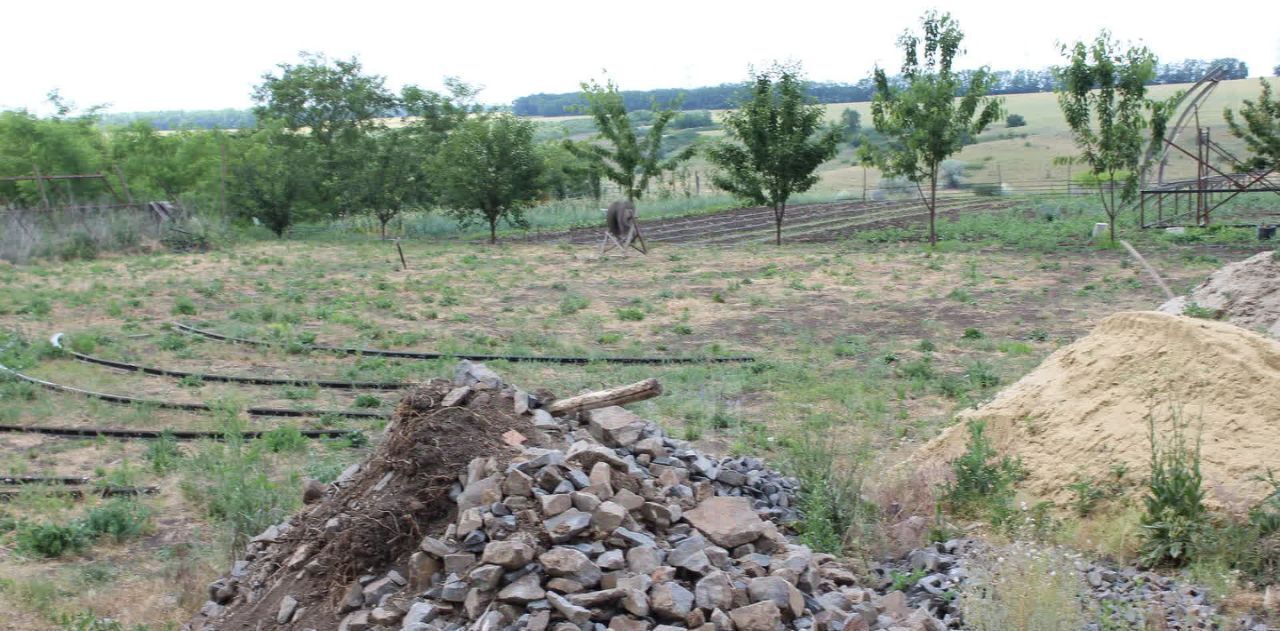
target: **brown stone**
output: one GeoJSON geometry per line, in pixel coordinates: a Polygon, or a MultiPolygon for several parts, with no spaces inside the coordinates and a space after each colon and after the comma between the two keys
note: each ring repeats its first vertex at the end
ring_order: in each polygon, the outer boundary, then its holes
{"type": "Polygon", "coordinates": [[[710,498],[695,508],[684,513],[683,518],[707,536],[713,542],[722,547],[731,548],[755,541],[765,531],[765,525],[752,508],[748,498],[723,496],[710,498]]]}

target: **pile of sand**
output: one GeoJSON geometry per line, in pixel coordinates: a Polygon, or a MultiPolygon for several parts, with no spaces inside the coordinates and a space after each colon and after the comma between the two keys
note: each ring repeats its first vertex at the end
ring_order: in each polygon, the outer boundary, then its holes
{"type": "Polygon", "coordinates": [[[1065,486],[1080,479],[1104,480],[1115,464],[1128,469],[1124,481],[1130,497],[1141,497],[1150,469],[1149,415],[1156,414],[1157,437],[1168,435],[1171,404],[1181,408],[1183,418],[1202,432],[1202,470],[1210,506],[1236,511],[1265,497],[1270,486],[1254,479],[1271,467],[1280,470],[1280,343],[1229,324],[1154,312],[1127,312],[1107,317],[1091,334],[1052,354],[1037,368],[982,407],[960,414],[960,422],[923,447],[912,460],[917,464],[948,462],[964,451],[968,423],[983,419],[999,452],[1021,458],[1029,476],[1021,488],[1063,506],[1074,496],[1065,486]]]}
{"type": "Polygon", "coordinates": [[[1262,332],[1273,337],[1280,338],[1280,261],[1276,257],[1276,252],[1263,252],[1245,260],[1227,265],[1217,270],[1187,296],[1175,298],[1162,305],[1158,311],[1173,314],[1182,314],[1188,304],[1193,303],[1203,308],[1214,310],[1219,318],[1245,328],[1262,332]]]}

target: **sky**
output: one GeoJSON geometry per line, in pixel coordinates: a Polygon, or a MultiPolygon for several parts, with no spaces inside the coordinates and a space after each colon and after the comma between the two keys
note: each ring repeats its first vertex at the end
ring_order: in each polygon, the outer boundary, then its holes
{"type": "Polygon", "coordinates": [[[358,56],[367,72],[382,75],[393,90],[408,83],[439,90],[446,75],[483,87],[481,101],[498,105],[528,93],[576,91],[582,80],[609,76],[623,89],[702,86],[746,80],[750,68],[777,60],[801,62],[811,80],[852,82],[866,77],[877,64],[894,70],[902,63],[894,41],[932,7],[953,14],[966,36],[959,68],[1039,69],[1061,62],[1056,43],[1092,38],[1105,26],[1120,40],[1146,43],[1164,63],[1189,58],[1238,57],[1248,64],[1251,76],[1270,75],[1280,58],[1280,0],[1238,0],[1228,3],[1133,0],[1049,2],[982,0],[860,2],[683,0],[607,1],[368,2],[204,1],[37,2],[9,0],[0,13],[0,59],[6,60],[0,79],[0,109],[26,108],[41,114],[50,112],[44,96],[53,89],[80,106],[106,104],[111,112],[250,107],[252,87],[281,63],[296,61],[301,50],[339,57],[358,56]]]}

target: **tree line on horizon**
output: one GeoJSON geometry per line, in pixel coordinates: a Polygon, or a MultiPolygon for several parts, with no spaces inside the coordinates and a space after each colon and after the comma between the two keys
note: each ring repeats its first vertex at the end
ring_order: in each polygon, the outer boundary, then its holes
{"type": "MultiPolygon", "coordinates": [[[[102,113],[101,124],[105,126],[126,126],[137,121],[148,121],[156,130],[169,131],[188,129],[241,129],[255,127],[256,119],[252,109],[223,108],[196,110],[172,110],[102,113]]],[[[624,103],[630,110],[646,110],[652,102],[676,104],[681,110],[711,110],[730,109],[749,89],[745,83],[727,83],[719,85],[682,89],[624,90],[620,92],[624,103]]],[[[1198,80],[1211,69],[1220,65],[1226,69],[1228,79],[1248,78],[1248,65],[1239,59],[1227,57],[1210,60],[1190,60],[1160,65],[1151,81],[1151,85],[1190,83],[1198,80]]],[[[564,116],[582,112],[586,104],[580,92],[540,93],[515,98],[510,110],[518,116],[564,116]]],[[[1033,70],[991,70],[993,80],[991,94],[997,95],[1051,92],[1058,86],[1051,69],[1033,70]]],[[[853,83],[806,81],[804,85],[807,94],[820,103],[869,102],[875,97],[874,79],[867,78],[853,83]]],[[[402,116],[406,111],[398,109],[386,112],[386,116],[402,116]]],[[[969,70],[960,72],[965,76],[977,71],[969,70]]],[[[1276,66],[1275,74],[1280,77],[1280,66],[1276,66]]]]}

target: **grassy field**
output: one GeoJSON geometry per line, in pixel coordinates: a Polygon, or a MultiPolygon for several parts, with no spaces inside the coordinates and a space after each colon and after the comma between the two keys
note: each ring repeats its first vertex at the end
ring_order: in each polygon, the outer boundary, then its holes
{"type": "MultiPolygon", "coordinates": [[[[0,267],[0,361],[40,378],[96,390],[162,400],[209,403],[217,412],[199,413],[117,405],[48,391],[9,379],[0,382],[0,424],[234,431],[270,429],[269,438],[245,444],[57,438],[32,434],[0,434],[0,475],[82,475],[113,484],[158,485],[160,493],[125,504],[145,514],[116,536],[84,534],[120,501],[68,501],[49,488],[27,486],[0,514],[0,630],[65,629],[86,612],[157,630],[179,623],[204,601],[206,583],[225,567],[241,541],[299,506],[303,477],[327,481],[366,453],[384,421],[325,416],[324,410],[391,411],[397,392],[328,390],[307,386],[244,386],[136,375],[80,363],[51,350],[43,340],[58,331],[77,352],[152,366],[241,375],[408,381],[450,375],[452,362],[357,358],[305,351],[305,343],[499,354],[752,355],[756,363],[675,366],[559,365],[494,362],[494,368],[515,383],[565,394],[657,376],[667,394],[634,407],[675,434],[716,452],[762,454],[785,468],[819,441],[822,451],[851,472],[883,470],[941,430],[958,410],[980,403],[1111,312],[1155,307],[1163,298],[1151,280],[1116,249],[1090,247],[1085,232],[1096,217],[1088,205],[1069,200],[1029,202],[996,215],[963,217],[942,223],[943,244],[933,253],[899,239],[918,225],[872,231],[841,242],[784,247],[698,248],[661,245],[647,257],[599,259],[591,247],[514,244],[491,247],[450,240],[405,241],[407,272],[386,243],[332,241],[245,241],[208,254],[116,256],[90,261],[0,267]],[[274,347],[240,346],[179,334],[167,326],[176,319],[223,333],[274,341],[274,347]],[[242,411],[253,404],[317,411],[311,419],[249,418],[242,411]],[[340,439],[306,441],[292,430],[302,427],[358,431],[340,439]],[[46,539],[57,527],[69,531],[69,552],[50,558],[46,539]]],[[[1253,247],[1218,246],[1146,232],[1133,238],[1176,290],[1186,290],[1222,263],[1250,255],[1253,247]]],[[[933,507],[919,503],[887,510],[877,519],[892,520],[933,507]]],[[[1204,240],[1246,242],[1246,232],[1204,233],[1204,240]]],[[[864,492],[872,499],[893,491],[869,481],[864,492]]]]}

